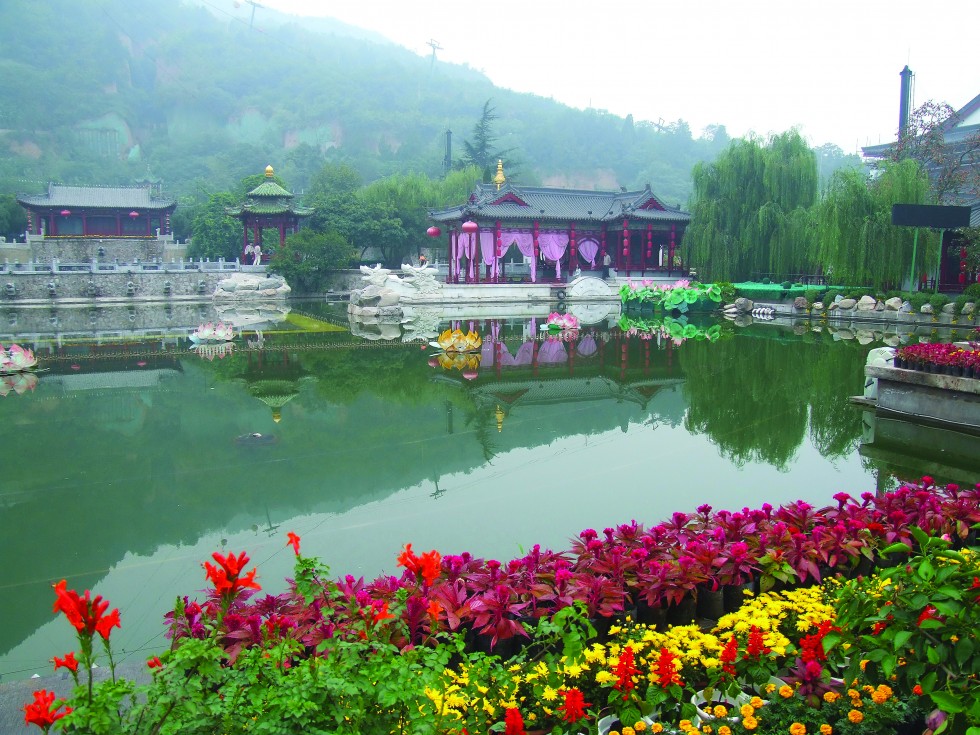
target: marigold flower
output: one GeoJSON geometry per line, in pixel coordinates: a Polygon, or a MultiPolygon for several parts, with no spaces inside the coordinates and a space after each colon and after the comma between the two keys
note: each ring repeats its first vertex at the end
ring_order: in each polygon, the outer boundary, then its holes
{"type": "Polygon", "coordinates": [[[300,537],[292,532],[288,532],[286,546],[292,546],[296,556],[300,556],[300,537]]]}
{"type": "Polygon", "coordinates": [[[658,722],[654,722],[650,727],[650,732],[654,734],[654,735],[658,735],[663,732],[664,729],[662,724],[658,722]]]}
{"type": "Polygon", "coordinates": [[[804,724],[797,722],[795,722],[790,725],[789,729],[790,735],[806,735],[806,728],[804,724]]]}
{"type": "Polygon", "coordinates": [[[728,709],[724,706],[719,704],[714,706],[711,711],[714,716],[720,718],[727,717],[728,713],[728,709]]]}
{"type": "MultiPolygon", "coordinates": [[[[764,706],[765,702],[764,700],[757,696],[753,696],[750,700],[749,703],[753,708],[757,710],[764,706]]],[[[749,714],[755,714],[754,713],[749,714]]]]}
{"type": "Polygon", "coordinates": [[[726,725],[721,725],[718,730],[718,735],[732,735],[732,731],[730,727],[726,725]]]}
{"type": "Polygon", "coordinates": [[[758,720],[753,716],[743,718],[742,725],[745,729],[750,731],[755,730],[758,726],[758,720]]]}
{"type": "Polygon", "coordinates": [[[706,724],[702,726],[701,731],[706,735],[710,735],[713,733],[713,729],[711,725],[706,724]]]}
{"type": "Polygon", "coordinates": [[[642,720],[638,720],[633,726],[636,733],[643,732],[647,729],[647,723],[642,720]]]}
{"type": "Polygon", "coordinates": [[[785,684],[780,686],[778,692],[781,697],[785,698],[789,698],[793,696],[794,692],[793,688],[785,684]]]}
{"type": "Polygon", "coordinates": [[[828,703],[832,703],[836,701],[840,698],[840,693],[835,691],[828,691],[823,694],[823,700],[828,703]]]}
{"type": "Polygon", "coordinates": [[[24,705],[25,719],[25,725],[35,724],[46,732],[55,722],[72,712],[72,708],[66,706],[64,711],[59,711],[61,705],[54,706],[55,698],[55,693],[43,689],[33,692],[34,702],[24,705]]]}
{"type": "Polygon", "coordinates": [[[67,669],[73,673],[76,673],[78,668],[78,661],[75,659],[74,652],[69,652],[63,659],[56,656],[52,659],[55,670],[62,667],[67,669]]]}
{"type": "Polygon", "coordinates": [[[741,706],[739,711],[742,717],[752,716],[755,712],[755,708],[749,703],[746,703],[741,706]]]}
{"type": "Polygon", "coordinates": [[[820,731],[821,735],[832,735],[833,729],[831,725],[825,723],[820,725],[820,731]]]}
{"type": "Polygon", "coordinates": [[[621,735],[635,735],[635,733],[634,728],[633,728],[629,726],[624,726],[621,731],[621,735]]]}
{"type": "Polygon", "coordinates": [[[848,720],[854,724],[858,724],[862,722],[864,718],[863,713],[859,710],[855,709],[851,709],[848,713],[848,720]]]}

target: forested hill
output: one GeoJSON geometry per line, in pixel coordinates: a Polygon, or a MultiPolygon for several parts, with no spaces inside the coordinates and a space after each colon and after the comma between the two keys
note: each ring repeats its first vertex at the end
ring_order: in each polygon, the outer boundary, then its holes
{"type": "MultiPolygon", "coordinates": [[[[454,154],[457,159],[489,99],[499,118],[492,122],[498,150],[507,150],[508,173],[519,183],[605,188],[650,186],[670,203],[687,203],[691,170],[698,160],[712,159],[729,142],[723,126],[693,133],[682,120],[663,127],[594,110],[575,110],[550,99],[498,89],[480,72],[415,54],[368,32],[334,22],[292,18],[264,9],[252,29],[241,10],[232,16],[233,0],[209,0],[193,3],[168,0],[2,0],[0,10],[0,193],[41,191],[49,181],[82,184],[127,184],[149,179],[162,182],[165,192],[185,198],[206,189],[227,189],[269,164],[298,193],[325,161],[349,162],[367,182],[392,173],[421,172],[434,176],[441,174],[447,128],[454,132],[454,154]]],[[[652,84],[643,94],[658,94],[652,84]]]]}

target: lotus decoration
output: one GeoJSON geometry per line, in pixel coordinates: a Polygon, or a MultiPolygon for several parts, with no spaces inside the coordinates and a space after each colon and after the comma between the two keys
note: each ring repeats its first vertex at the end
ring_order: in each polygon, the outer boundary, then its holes
{"type": "Polygon", "coordinates": [[[546,322],[540,326],[540,330],[552,333],[558,333],[578,330],[580,326],[578,318],[572,314],[563,314],[556,312],[552,312],[547,318],[546,322]]]}
{"type": "Polygon", "coordinates": [[[33,391],[38,382],[38,376],[32,372],[19,372],[7,374],[0,376],[0,397],[5,397],[11,392],[21,395],[29,390],[33,391]]]}
{"type": "Polygon", "coordinates": [[[204,359],[212,362],[215,358],[222,359],[233,354],[234,343],[230,342],[222,342],[220,343],[203,343],[193,345],[191,349],[204,359]]]}
{"type": "Polygon", "coordinates": [[[216,325],[210,322],[200,325],[197,329],[189,335],[190,340],[195,343],[216,342],[225,342],[234,339],[234,329],[233,325],[220,322],[216,325]]]}
{"type": "Polygon", "coordinates": [[[436,341],[430,342],[430,345],[442,350],[447,353],[459,353],[474,352],[481,349],[483,342],[479,334],[471,330],[464,334],[460,329],[452,330],[448,329],[438,336],[436,341]]]}
{"type": "Polygon", "coordinates": [[[467,379],[473,379],[476,375],[481,362],[482,355],[478,353],[448,352],[443,352],[432,357],[429,361],[429,365],[435,368],[440,367],[446,370],[458,370],[464,374],[467,379]]]}
{"type": "Polygon", "coordinates": [[[6,351],[0,344],[0,374],[11,374],[33,369],[37,364],[37,360],[34,354],[30,349],[24,348],[16,344],[12,344],[6,351]]]}

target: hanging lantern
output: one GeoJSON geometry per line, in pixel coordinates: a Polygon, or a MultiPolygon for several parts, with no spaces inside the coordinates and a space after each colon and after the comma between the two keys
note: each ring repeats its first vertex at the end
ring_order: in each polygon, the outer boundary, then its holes
{"type": "Polygon", "coordinates": [[[462,224],[461,228],[462,232],[468,234],[472,234],[477,232],[479,228],[476,222],[469,220],[462,224]]]}
{"type": "Polygon", "coordinates": [[[65,209],[60,212],[61,216],[66,217],[70,216],[71,215],[71,211],[67,209],[65,209]]]}
{"type": "Polygon", "coordinates": [[[139,213],[136,211],[132,211],[129,213],[129,217],[133,219],[139,217],[139,213]]]}
{"type": "Polygon", "coordinates": [[[426,234],[430,237],[435,238],[441,236],[441,229],[437,226],[431,226],[426,230],[426,234]]]}

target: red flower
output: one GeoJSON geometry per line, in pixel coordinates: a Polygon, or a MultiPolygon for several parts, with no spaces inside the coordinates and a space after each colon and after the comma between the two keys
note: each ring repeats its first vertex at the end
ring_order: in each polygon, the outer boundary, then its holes
{"type": "Polygon", "coordinates": [[[577,688],[561,691],[564,698],[563,704],[559,707],[559,711],[563,713],[563,718],[565,722],[573,723],[587,716],[585,710],[590,704],[585,702],[583,693],[577,688]]]}
{"type": "Polygon", "coordinates": [[[762,655],[768,655],[772,652],[771,648],[765,645],[763,634],[761,630],[758,626],[754,625],[751,627],[747,642],[746,653],[743,657],[745,659],[752,659],[758,661],[762,655]]]}
{"type": "Polygon", "coordinates": [[[683,682],[680,678],[679,667],[675,666],[677,662],[678,657],[663,646],[660,651],[655,671],[658,683],[664,690],[673,684],[683,686],[683,682]]]}
{"type": "Polygon", "coordinates": [[[46,690],[38,690],[33,693],[34,701],[24,706],[25,716],[25,724],[35,724],[47,732],[53,723],[70,713],[73,709],[67,706],[63,712],[59,712],[60,704],[52,708],[55,700],[55,694],[46,690]]]}
{"type": "Polygon", "coordinates": [[[916,684],[912,689],[913,694],[920,696],[924,693],[922,688],[920,684],[916,684]]]}
{"type": "Polygon", "coordinates": [[[118,608],[114,608],[109,614],[104,616],[96,622],[96,631],[104,640],[108,640],[112,627],[121,628],[119,617],[119,612],[118,608]]]}
{"type": "Polygon", "coordinates": [[[412,551],[411,544],[407,543],[397,558],[398,565],[404,567],[410,572],[423,579],[430,585],[441,575],[441,555],[435,550],[426,552],[419,556],[412,551]]]}
{"type": "Polygon", "coordinates": [[[944,616],[939,615],[936,607],[930,604],[928,604],[922,611],[917,620],[916,625],[920,627],[925,620],[934,619],[942,622],[945,620],[944,616]]]}
{"type": "Polygon", "coordinates": [[[614,670],[615,675],[619,678],[613,688],[626,693],[636,687],[632,677],[637,674],[638,670],[634,664],[634,653],[631,647],[627,646],[623,648],[618,661],[614,670]]]}
{"type": "Polygon", "coordinates": [[[291,545],[293,549],[296,556],[299,556],[300,552],[300,537],[292,532],[287,532],[287,545],[291,545]]]}
{"type": "Polygon", "coordinates": [[[434,620],[438,620],[442,607],[437,601],[434,600],[429,603],[427,610],[430,617],[434,620]]]}
{"type": "Polygon", "coordinates": [[[505,726],[504,735],[526,735],[523,719],[518,709],[514,708],[508,708],[505,712],[505,726]]]}
{"type": "Polygon", "coordinates": [[[240,576],[243,569],[250,559],[243,550],[238,557],[231,553],[224,557],[215,551],[212,556],[219,566],[214,566],[208,562],[204,562],[207,578],[211,580],[219,594],[228,598],[234,598],[240,589],[251,588],[257,590],[262,589],[254,580],[256,572],[254,569],[244,576],[240,576]]]}
{"type": "Polygon", "coordinates": [[[74,673],[77,673],[78,663],[74,656],[74,652],[69,652],[63,659],[56,656],[52,659],[54,665],[54,669],[56,670],[61,667],[63,667],[74,673]]]}
{"type": "Polygon", "coordinates": [[[162,667],[162,663],[159,657],[154,656],[146,662],[149,669],[153,669],[162,667]]]}
{"type": "MultiPolygon", "coordinates": [[[[79,596],[75,590],[66,590],[66,580],[63,579],[54,586],[56,598],[52,612],[63,612],[70,623],[78,631],[90,637],[94,634],[109,604],[99,595],[91,599],[89,590],[85,591],[84,596],[79,596]]],[[[116,624],[118,626],[118,610],[115,610],[116,624]]]]}
{"type": "Polygon", "coordinates": [[[736,638],[733,633],[719,657],[724,672],[733,676],[737,674],[734,663],[737,659],[738,651],[738,646],[736,638]]]}

